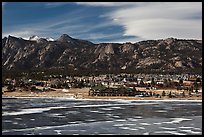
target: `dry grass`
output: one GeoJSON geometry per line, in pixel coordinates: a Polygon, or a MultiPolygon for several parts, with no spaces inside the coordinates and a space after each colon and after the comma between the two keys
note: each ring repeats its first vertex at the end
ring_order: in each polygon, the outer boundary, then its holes
{"type": "MultiPolygon", "coordinates": [[[[68,89],[68,91],[65,91],[61,89],[55,89],[55,91],[39,92],[21,91],[18,90],[13,92],[4,92],[3,96],[16,97],[63,97],[67,98],[74,97],[80,99],[116,99],[133,100],[166,100],[170,99],[187,100],[202,100],[202,94],[201,96],[197,96],[195,95],[190,97],[189,95],[188,97],[188,92],[185,92],[186,96],[184,97],[169,98],[168,96],[155,97],[156,96],[150,97],[136,97],[118,96],[89,96],[88,94],[89,88],[81,88],[83,89],[75,88],[70,88],[72,89],[68,89]]],[[[163,90],[150,90],[153,92],[157,94],[162,94],[163,90]]],[[[173,90],[165,90],[165,91],[167,94],[171,91],[171,93],[177,93],[181,91],[173,90]]],[[[150,91],[149,89],[148,93],[150,91]]]]}

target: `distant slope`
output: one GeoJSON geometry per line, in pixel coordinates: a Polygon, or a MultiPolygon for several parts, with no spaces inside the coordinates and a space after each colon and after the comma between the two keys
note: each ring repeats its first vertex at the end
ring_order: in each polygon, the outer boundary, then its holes
{"type": "Polygon", "coordinates": [[[133,43],[126,43],[122,44],[116,43],[105,43],[95,44],[85,40],[75,39],[71,37],[66,34],[64,34],[54,41],[47,41],[46,39],[40,38],[36,40],[26,40],[10,36],[7,39],[6,37],[2,39],[2,68],[6,70],[16,70],[49,69],[67,69],[88,71],[115,72],[130,72],[137,73],[141,72],[152,73],[161,73],[159,72],[168,73],[172,72],[179,73],[202,73],[202,40],[186,40],[171,38],[166,39],[162,40],[150,40],[133,43]]]}

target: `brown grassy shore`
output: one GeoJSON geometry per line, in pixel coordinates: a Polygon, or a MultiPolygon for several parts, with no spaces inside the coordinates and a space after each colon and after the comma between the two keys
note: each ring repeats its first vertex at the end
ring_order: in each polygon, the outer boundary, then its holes
{"type": "MultiPolygon", "coordinates": [[[[116,99],[133,100],[202,100],[202,95],[197,96],[199,95],[188,96],[188,94],[187,93],[185,97],[179,97],[169,98],[168,96],[154,97],[156,96],[150,97],[136,97],[118,96],[89,96],[88,94],[89,88],[80,88],[82,89],[76,88],[72,88],[67,90],[59,89],[54,89],[55,91],[38,92],[24,91],[17,89],[16,91],[10,92],[4,92],[2,96],[9,97],[59,97],[68,98],[85,99],[116,99]]],[[[154,90],[153,92],[160,94],[161,94],[163,90],[154,90]]],[[[176,90],[171,90],[171,92],[175,92],[173,93],[179,92],[176,90]]],[[[170,91],[168,90],[169,91],[164,91],[167,93],[170,91]]]]}

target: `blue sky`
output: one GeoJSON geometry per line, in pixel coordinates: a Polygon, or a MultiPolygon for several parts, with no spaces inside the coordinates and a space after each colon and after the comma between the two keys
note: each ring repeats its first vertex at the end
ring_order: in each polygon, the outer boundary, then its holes
{"type": "Polygon", "coordinates": [[[164,39],[170,37],[190,39],[202,39],[202,2],[130,2],[124,3],[126,2],[6,2],[2,2],[2,37],[10,35],[27,39],[31,36],[36,35],[42,37],[51,37],[55,39],[59,38],[63,34],[67,34],[75,38],[89,40],[95,43],[110,42],[117,42],[121,43],[126,42],[135,42],[143,40],[158,39],[164,39]]]}

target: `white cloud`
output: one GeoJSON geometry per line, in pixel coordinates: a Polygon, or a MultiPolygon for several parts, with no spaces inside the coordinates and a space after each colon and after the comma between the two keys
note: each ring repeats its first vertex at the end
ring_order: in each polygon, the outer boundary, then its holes
{"type": "Polygon", "coordinates": [[[134,36],[138,36],[145,39],[157,39],[170,37],[183,38],[189,38],[202,39],[202,3],[200,2],[149,2],[137,3],[139,2],[131,3],[123,3],[126,6],[122,6],[122,3],[117,3],[112,2],[110,3],[80,3],[82,4],[94,6],[114,6],[112,5],[119,6],[120,4],[120,7],[115,8],[110,12],[102,16],[107,17],[111,19],[115,24],[123,26],[125,30],[124,35],[134,36]]]}
{"type": "MultiPolygon", "coordinates": [[[[87,18],[91,18],[93,14],[83,14],[87,9],[87,7],[77,9],[56,17],[52,16],[49,20],[43,20],[37,23],[22,24],[18,24],[12,27],[7,28],[3,30],[2,37],[12,35],[19,37],[27,38],[33,35],[37,35],[41,37],[50,37],[57,38],[61,34],[66,33],[76,38],[90,39],[95,41],[110,38],[109,42],[119,42],[121,43],[129,41],[130,42],[135,42],[140,40],[151,39],[158,39],[170,37],[183,38],[187,38],[202,39],[202,2],[183,2],[179,3],[150,2],[108,2],[90,2],[92,3],[84,2],[80,2],[76,4],[79,4],[89,6],[111,7],[110,8],[107,13],[98,16],[102,18],[107,18],[105,20],[93,25],[93,22],[84,22],[83,20],[87,18]],[[124,28],[123,32],[118,31],[107,35],[99,31],[105,28],[110,27],[116,25],[120,26],[124,28]],[[126,37],[118,39],[120,34],[126,37]],[[136,36],[134,37],[127,37],[128,36],[136,36]]],[[[68,3],[54,3],[50,5],[49,4],[46,6],[59,6],[68,3]]],[[[2,7],[6,5],[2,3],[2,7]]]]}
{"type": "Polygon", "coordinates": [[[166,4],[157,3],[157,4],[133,8],[127,9],[120,9],[114,12],[109,16],[112,18],[119,18],[119,24],[120,24],[125,27],[125,34],[132,35],[134,35],[142,37],[145,39],[154,39],[171,37],[184,38],[193,38],[202,39],[202,21],[197,19],[193,19],[193,16],[199,13],[199,11],[201,15],[201,9],[202,9],[201,5],[198,5],[201,3],[164,3],[166,4]]]}

